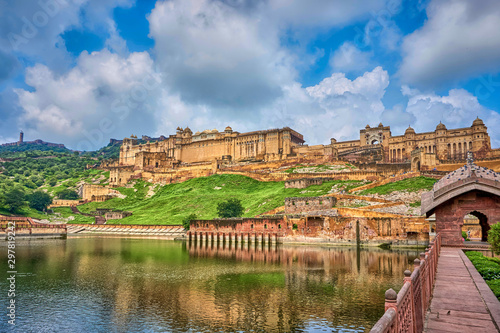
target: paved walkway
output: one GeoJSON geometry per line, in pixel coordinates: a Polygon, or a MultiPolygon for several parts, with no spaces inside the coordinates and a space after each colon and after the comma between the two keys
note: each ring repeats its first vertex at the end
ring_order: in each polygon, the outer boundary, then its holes
{"type": "Polygon", "coordinates": [[[439,259],[433,297],[431,301],[430,310],[427,314],[424,332],[500,332],[497,326],[500,321],[500,303],[472,265],[470,261],[459,248],[442,248],[439,259]]]}

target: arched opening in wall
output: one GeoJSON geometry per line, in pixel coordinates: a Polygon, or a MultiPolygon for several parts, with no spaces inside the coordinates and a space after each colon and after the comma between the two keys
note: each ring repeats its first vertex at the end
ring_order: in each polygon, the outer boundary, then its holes
{"type": "Polygon", "coordinates": [[[371,145],[375,145],[379,144],[379,141],[375,139],[371,141],[371,145]]]}
{"type": "Polygon", "coordinates": [[[473,240],[485,242],[487,241],[488,232],[490,228],[488,223],[488,219],[486,215],[480,212],[476,211],[472,211],[465,215],[463,219],[463,222],[461,231],[465,232],[465,233],[470,240],[473,240]]]}
{"type": "Polygon", "coordinates": [[[420,158],[418,157],[414,157],[412,161],[411,167],[412,165],[412,171],[420,171],[420,166],[421,168],[420,162],[420,158]]]}

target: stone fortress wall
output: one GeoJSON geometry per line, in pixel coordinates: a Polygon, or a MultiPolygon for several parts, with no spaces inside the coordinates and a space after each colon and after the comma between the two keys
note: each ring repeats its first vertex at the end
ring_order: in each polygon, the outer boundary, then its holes
{"type": "MultiPolygon", "coordinates": [[[[500,159],[500,149],[491,149],[490,140],[485,124],[478,118],[473,123],[471,127],[448,130],[444,124],[439,123],[434,132],[416,133],[410,126],[403,135],[393,136],[389,127],[380,124],[376,127],[367,126],[360,131],[360,139],[338,142],[333,138],[328,145],[306,146],[303,136],[289,127],[244,133],[235,132],[228,125],[222,133],[213,129],[194,133],[188,128],[177,128],[177,134],[159,138],[144,144],[138,144],[137,137],[125,138],[120,149],[120,157],[118,162],[104,166],[110,173],[110,186],[122,186],[132,179],[143,179],[154,182],[176,182],[217,173],[242,173],[262,172],[270,180],[286,180],[306,177],[309,175],[275,175],[271,177],[273,166],[297,163],[303,160],[315,163],[349,162],[356,164],[359,169],[366,173],[375,172],[383,174],[390,173],[396,174],[401,172],[439,169],[439,165],[461,163],[465,160],[467,151],[471,151],[477,159],[500,159]]],[[[306,185],[298,183],[287,183],[293,187],[306,185]]],[[[343,179],[354,179],[345,172],[343,179]]],[[[252,175],[259,180],[264,175],[252,175]]]]}

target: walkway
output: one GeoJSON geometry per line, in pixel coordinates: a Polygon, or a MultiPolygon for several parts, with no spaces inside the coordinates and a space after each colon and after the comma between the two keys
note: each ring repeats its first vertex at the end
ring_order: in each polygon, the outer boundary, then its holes
{"type": "Polygon", "coordinates": [[[424,332],[500,332],[497,326],[500,321],[500,303],[468,259],[459,248],[442,248],[438,263],[434,294],[431,301],[430,310],[427,314],[424,332]]]}

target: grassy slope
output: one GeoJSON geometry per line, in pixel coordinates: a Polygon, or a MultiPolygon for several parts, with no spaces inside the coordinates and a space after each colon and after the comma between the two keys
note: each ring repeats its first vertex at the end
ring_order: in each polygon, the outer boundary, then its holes
{"type": "Polygon", "coordinates": [[[415,192],[423,189],[426,190],[430,190],[436,181],[435,179],[427,177],[420,176],[420,177],[411,178],[398,181],[390,183],[355,193],[360,195],[375,194],[388,194],[395,191],[400,191],[415,192]]]}
{"type": "Polygon", "coordinates": [[[254,216],[284,205],[284,197],[305,196],[315,196],[327,194],[333,185],[340,183],[344,183],[354,187],[359,186],[359,182],[353,181],[331,181],[308,187],[305,194],[303,189],[284,189],[284,182],[261,182],[248,177],[237,175],[213,175],[215,176],[197,178],[181,183],[162,186],[155,195],[150,198],[145,198],[151,184],[141,181],[137,182],[133,188],[119,188],[120,192],[128,196],[124,199],[115,198],[102,203],[90,203],[79,207],[82,212],[89,212],[98,208],[109,208],[132,211],[133,215],[124,219],[115,221],[122,224],[181,224],[183,219],[192,213],[196,214],[198,218],[209,219],[217,217],[216,208],[218,203],[231,198],[240,199],[245,210],[244,217],[254,216]],[[219,190],[213,189],[220,186],[219,190]]]}

